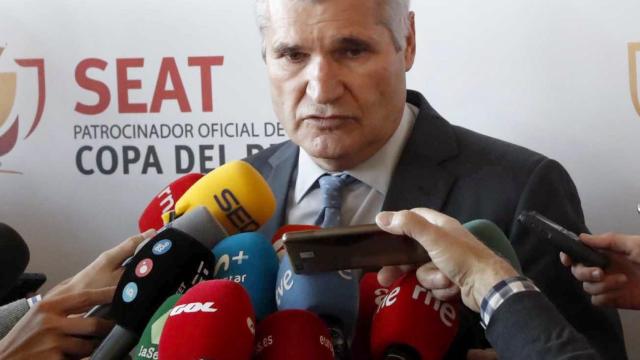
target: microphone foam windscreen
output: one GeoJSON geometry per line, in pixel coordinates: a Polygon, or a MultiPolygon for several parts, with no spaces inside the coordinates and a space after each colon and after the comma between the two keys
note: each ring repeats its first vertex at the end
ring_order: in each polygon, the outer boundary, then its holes
{"type": "Polygon", "coordinates": [[[140,335],[152,315],[167,297],[176,293],[182,293],[203,279],[211,279],[214,260],[210,250],[186,234],[171,228],[167,228],[159,233],[137,252],[127,265],[116,289],[112,305],[111,314],[116,323],[126,329],[140,335]]]}
{"type": "Polygon", "coordinates": [[[459,303],[444,302],[436,299],[430,291],[420,286],[414,271],[404,275],[389,287],[389,293],[382,302],[373,319],[371,331],[371,350],[374,359],[380,359],[395,348],[400,349],[406,346],[418,353],[423,360],[434,359],[440,359],[445,355],[454,339],[459,327],[459,303]]]}
{"type": "Polygon", "coordinates": [[[370,348],[370,340],[371,324],[374,315],[379,305],[388,293],[388,288],[381,285],[378,281],[376,272],[370,272],[364,274],[360,281],[358,318],[354,338],[352,345],[352,360],[362,360],[371,359],[370,348]]]}
{"type": "Polygon", "coordinates": [[[158,230],[165,226],[162,218],[163,214],[174,210],[176,201],[180,199],[184,193],[204,175],[196,173],[192,173],[183,176],[173,182],[157,194],[147,206],[139,218],[138,224],[140,233],[152,228],[158,230]]]}
{"type": "Polygon", "coordinates": [[[225,280],[212,280],[200,283],[189,290],[177,303],[170,313],[160,339],[159,352],[159,358],[169,360],[179,359],[190,360],[204,359],[219,360],[250,360],[254,350],[255,320],[251,303],[248,294],[239,284],[225,280]]]}
{"type": "Polygon", "coordinates": [[[200,205],[207,207],[212,215],[226,230],[230,235],[239,232],[255,231],[273,215],[276,205],[274,196],[268,184],[257,170],[247,163],[242,161],[234,161],[221,166],[207,174],[191,187],[177,202],[175,208],[175,213],[179,216],[200,205]]]}
{"type": "Polygon", "coordinates": [[[276,302],[279,310],[296,309],[308,310],[318,315],[326,321],[337,321],[346,338],[349,342],[353,334],[358,311],[359,293],[359,284],[356,274],[349,270],[337,272],[329,272],[310,275],[294,274],[289,258],[286,254],[280,264],[276,286],[276,302]]]}
{"type": "Polygon", "coordinates": [[[136,360],[158,359],[158,347],[163,328],[171,310],[182,295],[180,294],[176,294],[167,298],[164,302],[153,315],[145,328],[138,344],[134,349],[133,353],[136,360]]]}
{"type": "Polygon", "coordinates": [[[303,310],[284,310],[270,315],[258,324],[256,331],[256,360],[304,359],[309,360],[334,360],[334,352],[329,331],[321,319],[313,313],[303,310]]]}
{"type": "Polygon", "coordinates": [[[274,250],[268,240],[261,234],[254,232],[235,234],[225,239],[215,246],[212,251],[217,261],[214,271],[214,278],[231,280],[242,285],[249,294],[258,319],[259,320],[276,311],[275,296],[275,287],[279,262],[274,250]]]}
{"type": "Polygon", "coordinates": [[[515,251],[512,246],[511,243],[502,230],[494,223],[488,220],[482,219],[478,219],[465,223],[464,227],[470,232],[479,240],[496,253],[504,258],[517,270],[522,273],[521,266],[515,251]]]}
{"type": "Polygon", "coordinates": [[[282,238],[285,233],[312,230],[320,229],[319,226],[312,225],[308,225],[288,224],[290,225],[285,225],[279,228],[273,236],[271,242],[274,249],[280,261],[285,254],[286,254],[286,250],[282,238]]]}
{"type": "Polygon", "coordinates": [[[10,290],[24,271],[29,263],[30,255],[29,248],[17,231],[4,223],[0,223],[0,297],[10,290]]]}

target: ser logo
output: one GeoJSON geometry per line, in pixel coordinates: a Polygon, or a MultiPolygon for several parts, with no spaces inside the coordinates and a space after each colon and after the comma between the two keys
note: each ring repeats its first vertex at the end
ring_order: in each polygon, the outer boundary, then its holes
{"type": "Polygon", "coordinates": [[[637,43],[629,43],[628,46],[629,66],[630,84],[630,88],[632,100],[634,107],[640,117],[640,80],[638,77],[638,65],[640,54],[640,42],[637,43]]]}
{"type": "MultiPolygon", "coordinates": [[[[3,70],[8,66],[2,62],[2,55],[7,46],[0,47],[0,66],[2,66],[0,73],[0,158],[10,153],[15,147],[19,139],[21,126],[27,125],[28,129],[22,140],[28,139],[34,132],[40,123],[43,113],[46,99],[45,76],[45,70],[44,59],[33,58],[25,59],[14,59],[15,64],[22,68],[31,68],[35,71],[37,82],[37,96],[30,96],[37,100],[33,117],[22,118],[20,113],[26,109],[13,109],[16,99],[18,80],[18,74],[16,70],[3,70]]],[[[3,169],[0,162],[0,173],[21,174],[21,172],[14,170],[3,169]]]]}

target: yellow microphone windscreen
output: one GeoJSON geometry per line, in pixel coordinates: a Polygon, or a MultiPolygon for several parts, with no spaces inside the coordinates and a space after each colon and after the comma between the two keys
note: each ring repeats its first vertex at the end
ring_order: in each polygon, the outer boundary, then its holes
{"type": "MultiPolygon", "coordinates": [[[[205,206],[217,221],[225,228],[229,235],[240,232],[255,231],[273,215],[276,205],[275,198],[268,184],[258,171],[249,164],[243,161],[233,161],[217,168],[206,175],[189,188],[177,202],[175,206],[175,215],[180,216],[199,206],[205,206]]],[[[168,213],[162,217],[168,219],[168,213]]]]}

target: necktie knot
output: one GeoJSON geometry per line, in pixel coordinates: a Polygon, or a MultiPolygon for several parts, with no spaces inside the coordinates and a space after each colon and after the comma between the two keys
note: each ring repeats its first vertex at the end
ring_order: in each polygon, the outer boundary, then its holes
{"type": "Polygon", "coordinates": [[[344,188],[345,188],[357,180],[351,176],[351,175],[345,173],[338,175],[325,174],[318,179],[322,196],[323,207],[315,223],[324,227],[332,227],[340,225],[341,221],[342,193],[344,188]]]}

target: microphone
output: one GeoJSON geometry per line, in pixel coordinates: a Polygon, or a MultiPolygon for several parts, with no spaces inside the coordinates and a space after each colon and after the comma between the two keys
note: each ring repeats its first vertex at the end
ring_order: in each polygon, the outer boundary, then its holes
{"type": "Polygon", "coordinates": [[[353,342],[351,352],[353,360],[367,360],[372,358],[370,348],[370,340],[371,324],[374,314],[386,295],[388,294],[389,290],[378,282],[377,276],[377,272],[370,272],[364,274],[360,281],[359,290],[359,299],[358,318],[353,342]]]}
{"type": "Polygon", "coordinates": [[[465,223],[463,226],[485,245],[508,261],[518,272],[522,274],[521,266],[515,251],[512,246],[510,241],[499,227],[494,223],[485,219],[479,219],[465,223]]]}
{"type": "Polygon", "coordinates": [[[183,176],[173,182],[166,187],[155,196],[142,213],[138,222],[138,226],[141,233],[149,229],[153,229],[158,230],[164,226],[162,218],[162,214],[172,211],[175,206],[175,202],[195,183],[205,175],[197,173],[192,173],[183,176]]]}
{"type": "Polygon", "coordinates": [[[320,316],[326,323],[332,336],[333,346],[337,359],[348,359],[348,346],[354,330],[358,309],[359,286],[356,274],[350,270],[345,270],[337,272],[330,272],[308,275],[294,274],[288,255],[285,255],[280,264],[276,289],[276,302],[279,310],[295,309],[308,310],[320,316]]]}
{"type": "Polygon", "coordinates": [[[141,337],[132,354],[136,360],[158,359],[158,347],[163,328],[170,312],[182,295],[178,294],[174,294],[166,299],[164,302],[153,315],[144,330],[141,337]]]}
{"type": "Polygon", "coordinates": [[[16,283],[26,268],[29,262],[30,256],[29,248],[17,231],[6,224],[0,222],[0,298],[2,298],[16,283]]]}
{"type": "Polygon", "coordinates": [[[211,278],[211,270],[215,261],[210,250],[190,235],[172,227],[167,227],[155,236],[134,255],[125,269],[116,289],[110,313],[116,324],[94,353],[91,359],[107,359],[122,358],[136,345],[145,325],[155,311],[167,297],[176,293],[181,293],[202,280],[211,278]]]}
{"type": "Polygon", "coordinates": [[[251,359],[254,350],[255,320],[251,303],[249,296],[239,284],[226,280],[212,280],[200,283],[189,290],[176,304],[170,312],[160,339],[159,350],[159,360],[185,359],[246,360],[251,359]]]}
{"type": "Polygon", "coordinates": [[[212,251],[217,261],[214,271],[214,279],[227,279],[242,285],[249,294],[258,321],[277,310],[274,293],[279,263],[275,252],[267,239],[259,233],[251,232],[233,235],[225,239],[214,247],[212,251]]]}
{"type": "Polygon", "coordinates": [[[435,298],[431,292],[420,285],[414,271],[404,275],[389,287],[389,293],[382,301],[373,318],[371,332],[371,352],[374,359],[401,359],[412,360],[441,359],[447,352],[458,330],[459,324],[459,312],[457,303],[444,302],[435,298]]]}
{"type": "Polygon", "coordinates": [[[334,360],[334,353],[328,328],[318,316],[308,311],[302,310],[283,310],[270,315],[258,324],[256,331],[256,343],[255,360],[264,360],[297,359],[314,360],[334,360]]]}
{"type": "Polygon", "coordinates": [[[244,161],[233,161],[215,169],[203,177],[186,191],[184,195],[177,201],[174,212],[162,214],[164,222],[168,223],[172,216],[178,217],[199,206],[205,206],[209,211],[212,217],[220,224],[222,229],[226,230],[226,235],[231,235],[240,232],[246,232],[255,231],[271,217],[275,211],[276,203],[275,198],[268,184],[257,170],[244,161]]]}
{"type": "Polygon", "coordinates": [[[280,261],[285,254],[286,254],[286,250],[282,238],[285,233],[312,230],[320,229],[320,226],[310,225],[305,225],[289,224],[281,227],[277,230],[273,236],[271,241],[274,249],[280,261]]]}

